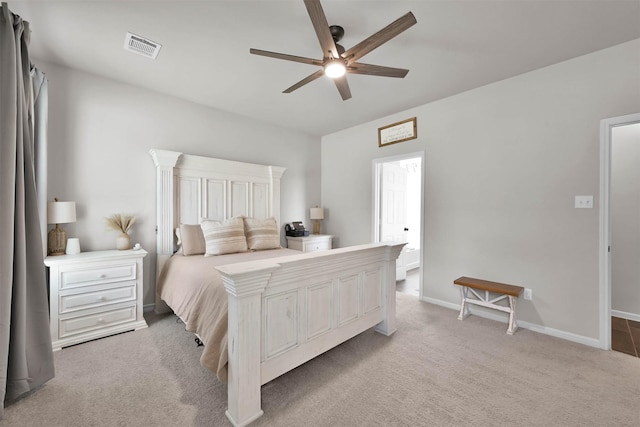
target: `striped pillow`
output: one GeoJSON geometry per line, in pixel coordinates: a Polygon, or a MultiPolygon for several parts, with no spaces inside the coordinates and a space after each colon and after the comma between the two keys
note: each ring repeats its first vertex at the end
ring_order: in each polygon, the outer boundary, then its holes
{"type": "Polygon", "coordinates": [[[204,236],[206,249],[205,256],[221,255],[230,253],[247,252],[247,244],[244,232],[243,218],[237,217],[223,221],[205,220],[200,223],[204,236]]]}
{"type": "Polygon", "coordinates": [[[253,218],[246,218],[245,216],[244,221],[245,231],[247,239],[247,245],[249,250],[259,250],[276,249],[280,248],[280,237],[277,224],[275,218],[270,218],[262,220],[253,218]]]}

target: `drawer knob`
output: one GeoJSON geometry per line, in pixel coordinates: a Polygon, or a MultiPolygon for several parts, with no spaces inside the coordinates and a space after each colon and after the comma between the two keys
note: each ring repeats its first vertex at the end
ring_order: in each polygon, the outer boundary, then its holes
{"type": "Polygon", "coordinates": [[[101,296],[96,299],[99,301],[106,301],[109,299],[105,296],[101,296]]]}
{"type": "Polygon", "coordinates": [[[107,278],[107,275],[106,274],[102,274],[98,277],[101,279],[107,278]]]}
{"type": "Polygon", "coordinates": [[[101,324],[104,323],[104,319],[102,318],[98,318],[97,322],[101,324]]]}

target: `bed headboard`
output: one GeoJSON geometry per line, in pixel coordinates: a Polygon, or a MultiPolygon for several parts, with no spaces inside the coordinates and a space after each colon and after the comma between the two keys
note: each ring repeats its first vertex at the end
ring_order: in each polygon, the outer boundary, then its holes
{"type": "Polygon", "coordinates": [[[241,215],[262,219],[272,217],[280,224],[280,180],[286,168],[276,166],[260,165],[185,154],[173,151],[151,149],[149,152],[156,166],[157,194],[156,206],[157,222],[157,244],[158,264],[161,264],[160,255],[171,256],[175,250],[174,230],[180,223],[191,224],[198,224],[201,218],[222,220],[241,215]]]}

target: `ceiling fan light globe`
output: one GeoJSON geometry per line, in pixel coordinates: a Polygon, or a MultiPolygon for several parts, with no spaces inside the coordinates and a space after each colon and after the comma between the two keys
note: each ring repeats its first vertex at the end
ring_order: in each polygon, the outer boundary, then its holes
{"type": "Polygon", "coordinates": [[[331,78],[338,78],[344,76],[346,72],[346,68],[344,64],[340,61],[333,61],[326,65],[324,69],[327,76],[331,78]]]}

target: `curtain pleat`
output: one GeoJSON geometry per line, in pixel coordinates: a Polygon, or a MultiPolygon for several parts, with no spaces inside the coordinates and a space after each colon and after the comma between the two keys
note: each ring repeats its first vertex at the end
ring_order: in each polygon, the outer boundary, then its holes
{"type": "MultiPolygon", "coordinates": [[[[29,39],[29,24],[10,12],[6,3],[2,3],[0,19],[0,201],[0,305],[0,395],[5,404],[42,385],[54,376],[53,356],[50,339],[46,271],[43,262],[43,246],[35,167],[35,95],[28,47],[29,39]]],[[[38,92],[43,95],[42,88],[47,86],[39,85],[38,92]]],[[[3,413],[4,404],[0,410],[0,419],[3,413]]]]}
{"type": "Polygon", "coordinates": [[[34,154],[36,185],[38,196],[38,209],[40,220],[42,248],[43,248],[43,258],[47,253],[47,175],[48,141],[47,137],[48,121],[48,82],[44,73],[32,65],[31,74],[31,79],[33,84],[34,96],[34,154]]]}

